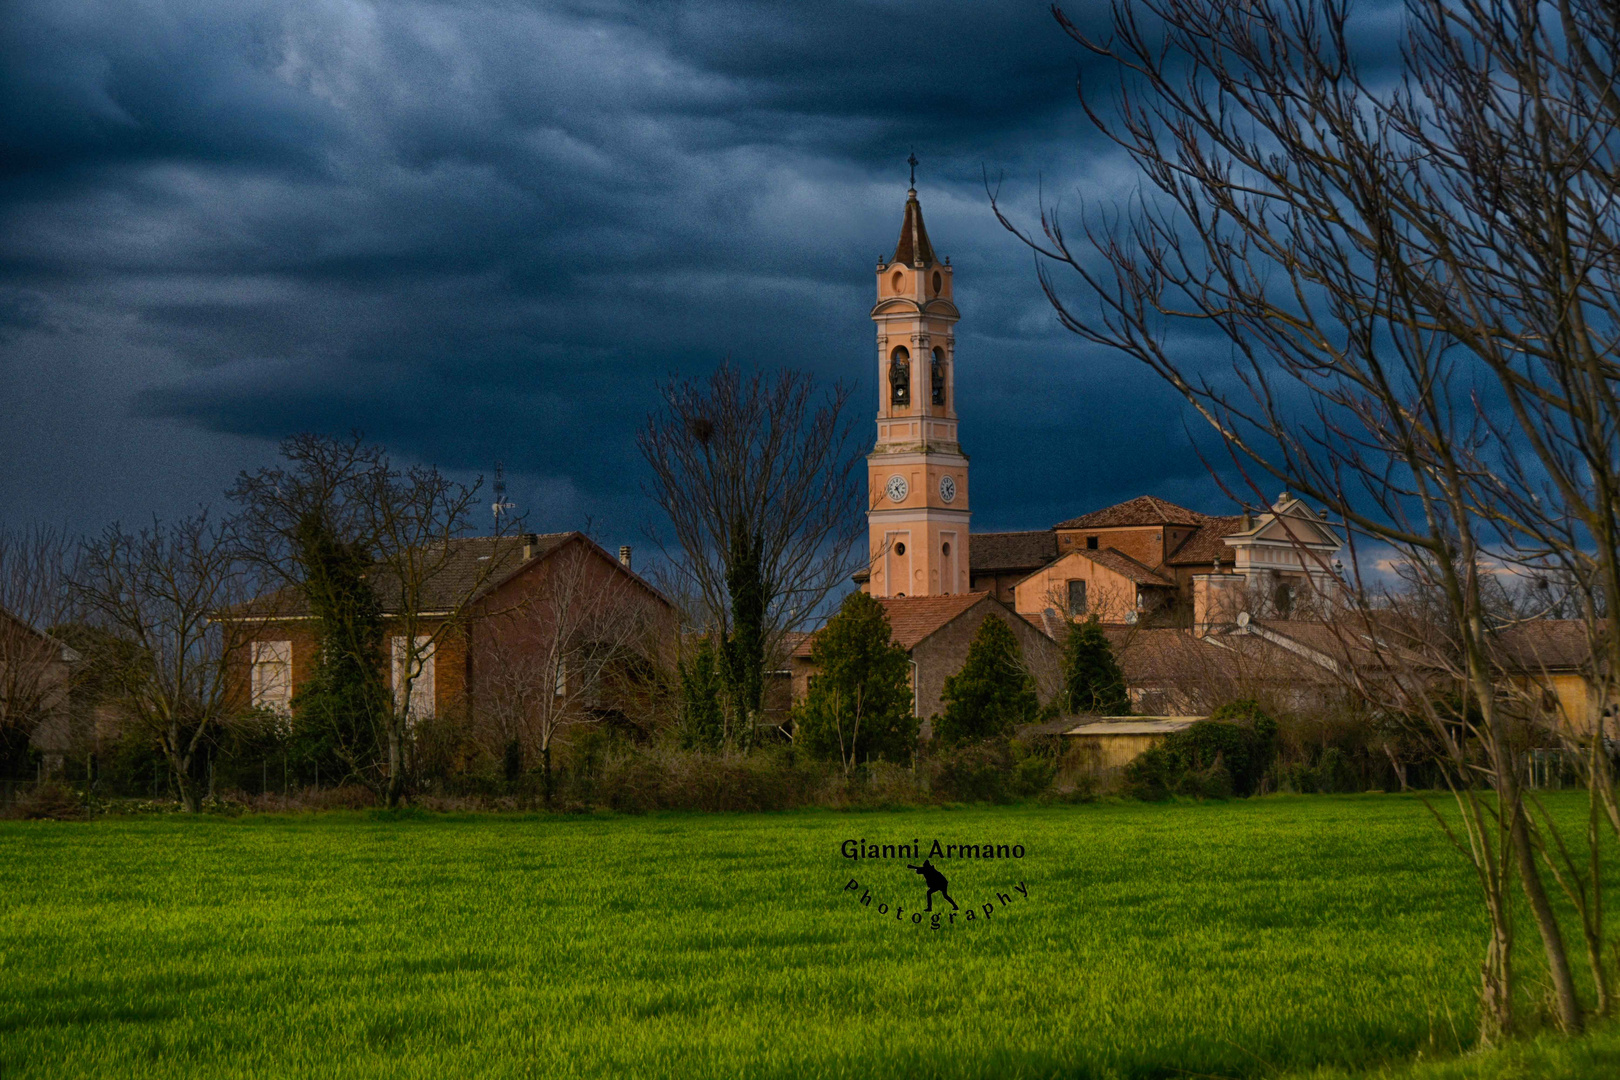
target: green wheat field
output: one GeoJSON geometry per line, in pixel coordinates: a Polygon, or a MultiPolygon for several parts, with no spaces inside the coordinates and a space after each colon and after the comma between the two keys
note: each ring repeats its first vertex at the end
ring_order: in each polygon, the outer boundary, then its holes
{"type": "MultiPolygon", "coordinates": [[[[185,820],[175,816],[0,825],[0,1077],[1255,1077],[1361,1074],[1437,1077],[1620,1076],[1620,1038],[1608,1029],[1573,1044],[1546,1036],[1502,1054],[1455,1056],[1473,1041],[1475,977],[1484,934],[1470,871],[1414,797],[1370,795],[1229,802],[733,815],[464,817],[363,814],[185,820]],[[872,843],[1023,844],[1024,859],[936,860],[961,908],[955,925],[911,922],[926,889],[904,859],[848,861],[838,851],[847,838],[872,843]]],[[[1529,965],[1534,932],[1522,923],[1524,1010],[1533,1025],[1539,989],[1529,965]]],[[[1584,796],[1561,797],[1557,812],[1580,818],[1584,796]]]]}

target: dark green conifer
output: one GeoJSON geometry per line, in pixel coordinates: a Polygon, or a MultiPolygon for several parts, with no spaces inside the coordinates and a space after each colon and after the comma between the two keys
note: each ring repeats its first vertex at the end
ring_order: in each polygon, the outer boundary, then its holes
{"type": "Polygon", "coordinates": [[[1128,715],[1131,710],[1124,675],[1096,615],[1082,622],[1071,625],[1065,641],[1064,670],[1066,704],[1070,712],[1078,714],[1128,715]]]}
{"type": "Polygon", "coordinates": [[[855,765],[875,757],[901,763],[912,760],[918,728],[909,681],[910,665],[906,652],[892,642],[890,625],[881,603],[864,593],[854,592],[846,598],[839,612],[815,635],[810,657],[819,670],[812,680],[806,700],[795,712],[795,744],[813,757],[839,761],[847,773],[855,765]]]}
{"type": "Polygon", "coordinates": [[[946,746],[1012,735],[1019,725],[1035,721],[1039,707],[1033,679],[1023,660],[1021,649],[1010,627],[1001,619],[991,615],[980,624],[961,670],[946,680],[944,688],[945,712],[934,724],[935,737],[946,746]]]}

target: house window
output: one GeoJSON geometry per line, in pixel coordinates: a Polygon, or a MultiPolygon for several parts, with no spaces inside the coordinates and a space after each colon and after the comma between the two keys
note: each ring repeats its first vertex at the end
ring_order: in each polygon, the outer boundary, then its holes
{"type": "Polygon", "coordinates": [[[931,374],[932,404],[940,406],[946,405],[946,398],[945,362],[942,348],[936,347],[932,350],[931,374]]]}
{"type": "Polygon", "coordinates": [[[392,638],[392,673],[395,706],[403,711],[408,725],[422,719],[432,719],[435,714],[435,649],[431,636],[416,636],[414,649],[407,649],[407,640],[403,635],[392,638]],[[410,684],[407,702],[407,680],[410,684]]]}
{"type": "Polygon", "coordinates": [[[1087,609],[1087,580],[1068,580],[1067,585],[1068,608],[1070,616],[1077,616],[1085,613],[1087,609]]]}
{"type": "Polygon", "coordinates": [[[1089,550],[1097,550],[1099,545],[1097,536],[1088,536],[1086,539],[1086,548],[1089,550]]]}
{"type": "Polygon", "coordinates": [[[1291,614],[1294,604],[1294,584],[1285,581],[1277,583],[1274,589],[1274,605],[1277,613],[1285,617],[1291,614]]]}
{"type": "Polygon", "coordinates": [[[261,641],[253,643],[251,661],[251,706],[284,716],[290,715],[292,691],[291,641],[261,641]]]}

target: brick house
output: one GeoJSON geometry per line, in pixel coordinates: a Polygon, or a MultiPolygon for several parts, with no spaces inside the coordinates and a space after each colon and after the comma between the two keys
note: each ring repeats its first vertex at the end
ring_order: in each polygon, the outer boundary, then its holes
{"type": "MultiPolygon", "coordinates": [[[[471,710],[513,666],[544,649],[557,654],[553,677],[560,697],[570,685],[566,650],[557,646],[560,637],[599,630],[610,614],[625,645],[659,668],[673,662],[678,620],[673,604],[630,568],[627,548],[617,559],[579,532],[456,539],[429,579],[422,582],[416,605],[418,634],[437,634],[445,621],[452,621],[423,661],[407,706],[412,720],[471,710]]],[[[224,619],[239,623],[246,639],[238,684],[242,705],[290,715],[293,698],[315,671],[317,624],[300,589],[288,587],[235,610],[224,619]]],[[[401,588],[392,587],[386,570],[379,569],[375,577],[385,636],[384,675],[391,692],[399,684],[404,640],[399,632],[401,588]]]]}
{"type": "MultiPolygon", "coordinates": [[[[945,680],[962,668],[970,643],[985,618],[999,618],[1012,629],[1036,683],[1038,696],[1043,705],[1055,698],[1061,688],[1061,650],[1048,636],[990,594],[981,592],[922,597],[887,597],[878,599],[890,621],[892,641],[906,651],[912,663],[913,713],[924,721],[921,739],[931,738],[930,718],[944,711],[942,698],[945,680]]],[[[817,669],[811,658],[813,634],[799,643],[791,655],[793,701],[802,702],[808,694],[809,682],[817,669]]]]}
{"type": "Polygon", "coordinates": [[[72,746],[69,705],[72,667],[80,657],[67,645],[6,610],[0,608],[0,727],[16,732],[44,755],[46,768],[54,772],[72,746]]]}

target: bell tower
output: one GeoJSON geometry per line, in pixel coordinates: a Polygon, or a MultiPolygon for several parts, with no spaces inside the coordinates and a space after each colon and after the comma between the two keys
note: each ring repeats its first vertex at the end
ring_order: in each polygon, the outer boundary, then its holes
{"type": "Polygon", "coordinates": [[[969,591],[969,540],[968,459],[959,446],[955,380],[954,327],[960,316],[953,302],[952,267],[935,259],[916,194],[915,155],[911,156],[912,176],[901,232],[893,257],[877,266],[877,301],[871,313],[877,328],[879,402],[876,445],[868,456],[870,573],[865,589],[874,596],[931,596],[969,591]]]}

